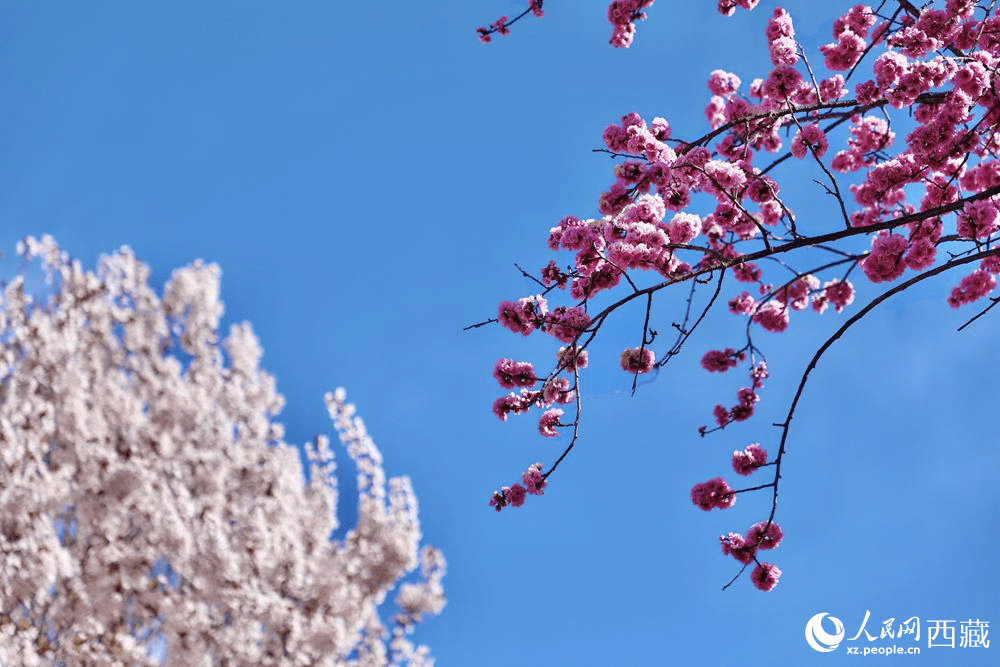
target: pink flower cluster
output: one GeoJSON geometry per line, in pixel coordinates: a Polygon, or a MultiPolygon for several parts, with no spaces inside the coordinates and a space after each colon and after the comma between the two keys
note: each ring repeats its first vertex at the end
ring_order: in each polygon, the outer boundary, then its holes
{"type": "Polygon", "coordinates": [[[692,502],[702,510],[709,511],[714,508],[727,509],[735,504],[736,496],[725,481],[720,477],[694,485],[691,490],[690,495],[692,502]]]}
{"type": "MultiPolygon", "coordinates": [[[[763,388],[763,380],[768,377],[766,363],[762,361],[750,369],[751,387],[740,388],[737,392],[738,403],[729,409],[722,405],[716,405],[713,410],[713,415],[718,428],[724,428],[733,421],[744,421],[750,418],[754,413],[756,404],[760,399],[757,390],[763,388]]],[[[699,432],[703,437],[707,431],[707,426],[700,426],[699,432]]]]}
{"type": "Polygon", "coordinates": [[[711,350],[706,353],[701,360],[701,364],[704,369],[710,372],[724,372],[734,367],[745,358],[745,353],[736,351],[732,348],[727,348],[723,351],[717,350],[711,350]]]}
{"type": "Polygon", "coordinates": [[[498,491],[494,492],[488,504],[498,512],[508,505],[515,507],[522,506],[527,494],[538,495],[544,495],[544,488],[548,485],[542,471],[542,463],[533,463],[522,475],[522,484],[515,484],[503,487],[498,491]]]}
{"type": "Polygon", "coordinates": [[[526,336],[543,323],[544,316],[548,311],[547,301],[540,295],[522,298],[516,302],[504,301],[500,303],[498,311],[498,319],[501,325],[512,331],[526,336]]]}
{"type": "MultiPolygon", "coordinates": [[[[938,261],[938,246],[952,258],[992,251],[1000,227],[1000,135],[1000,78],[1000,14],[977,13],[973,0],[944,0],[944,9],[906,5],[881,24],[872,7],[856,4],[833,24],[834,41],[821,47],[828,73],[804,64],[790,14],[778,7],[767,20],[766,37],[772,68],[743,89],[738,74],[720,69],[710,72],[705,117],[711,130],[689,142],[674,136],[667,120],[631,113],[605,128],[603,142],[616,161],[612,182],[598,197],[598,218],[566,217],[550,230],[548,246],[574,254],[572,263],[549,262],[541,271],[541,282],[550,290],[565,289],[575,304],[550,310],[542,295],[501,303],[499,319],[506,328],[525,335],[538,328],[562,342],[555,375],[573,373],[587,365],[585,346],[625,297],[591,321],[589,300],[626,282],[636,296],[646,296],[640,271],[651,272],[654,290],[697,278],[694,289],[721,268],[749,288],[728,300],[729,310],[772,333],[787,331],[792,311],[841,312],[855,301],[855,287],[847,278],[857,267],[874,283],[895,282],[909,270],[925,271],[938,261]],[[845,224],[822,230],[814,220],[800,222],[780,198],[775,166],[785,159],[762,156],[782,150],[785,141],[790,155],[802,161],[840,205],[845,224]],[[806,257],[821,237],[831,259],[813,274],[798,269],[792,258],[806,257]],[[893,109],[908,109],[905,147],[894,147],[893,109]],[[779,259],[795,276],[772,285],[769,260],[779,259]],[[845,86],[864,56],[870,72],[845,86]],[[823,283],[817,274],[831,270],[840,275],[823,283]],[[853,244],[863,241],[872,247],[866,254],[853,244]],[[858,173],[846,182],[832,173],[858,173]]],[[[500,416],[569,401],[570,384],[547,384],[534,392],[535,371],[509,359],[493,373],[502,384],[522,391],[497,400],[493,410],[500,416]]],[[[782,573],[774,564],[756,562],[756,550],[778,546],[782,531],[773,523],[755,525],[746,535],[731,533],[723,538],[723,550],[745,564],[757,563],[750,578],[760,590],[773,590],[782,573]]],[[[718,429],[753,416],[768,371],[763,362],[750,368],[751,386],[739,388],[735,406],[716,405],[712,412],[718,429]]],[[[1000,258],[991,256],[955,286],[947,300],[953,308],[987,297],[996,287],[1000,258]]],[[[629,46],[651,0],[614,0],[608,10],[615,47],[629,46]]],[[[722,373],[759,354],[749,327],[745,346],[710,350],[700,360],[705,371],[722,373]]],[[[692,502],[705,510],[732,506],[736,493],[718,477],[691,488],[692,502]]],[[[622,351],[619,363],[628,373],[648,373],[661,364],[646,344],[622,351]]],[[[768,464],[766,451],[756,442],[732,454],[735,473],[746,476],[768,464]]],[[[555,407],[544,412],[537,428],[546,438],[557,434],[563,412],[555,407]]],[[[753,9],[757,0],[719,0],[719,11],[729,16],[738,7],[753,9]]]]}
{"type": "Polygon", "coordinates": [[[776,587],[783,572],[775,565],[766,562],[757,565],[751,573],[750,578],[755,587],[765,592],[769,592],[776,587]]]}
{"type": "Polygon", "coordinates": [[[499,512],[505,507],[509,505],[515,507],[519,507],[523,505],[526,495],[526,489],[520,484],[515,483],[515,485],[502,487],[499,491],[494,492],[489,501],[489,505],[499,512]]]}
{"type": "Polygon", "coordinates": [[[758,443],[752,443],[742,450],[734,451],[732,458],[732,466],[735,472],[746,477],[767,463],[767,451],[761,447],[758,443]]]}
{"type": "Polygon", "coordinates": [[[875,154],[889,147],[895,139],[895,135],[889,128],[888,122],[884,119],[874,116],[863,116],[859,114],[852,117],[852,125],[849,131],[848,148],[838,152],[832,161],[830,166],[832,170],[846,173],[855,171],[873,164],[875,154]]]}
{"type": "Polygon", "coordinates": [[[798,62],[799,58],[791,16],[783,9],[779,7],[774,10],[772,17],[767,24],[766,35],[772,64],[776,66],[789,66],[794,65],[798,62]]]}
{"type": "Polygon", "coordinates": [[[498,320],[503,327],[526,336],[536,329],[549,334],[561,342],[571,343],[589,326],[590,318],[582,307],[556,307],[550,313],[547,300],[540,295],[522,298],[517,301],[502,301],[498,309],[498,320]]]}
{"type": "Polygon", "coordinates": [[[649,372],[654,367],[655,357],[653,351],[647,348],[636,347],[627,349],[622,352],[620,359],[621,368],[627,372],[641,374],[649,372]]]}
{"type": "Polygon", "coordinates": [[[555,261],[551,260],[541,271],[541,280],[544,285],[554,285],[562,289],[568,284],[569,276],[561,270],[555,261]]]}
{"type": "Polygon", "coordinates": [[[979,269],[964,277],[963,277],[959,285],[953,289],[948,299],[949,306],[956,308],[961,305],[973,302],[989,294],[996,286],[997,282],[994,275],[983,269],[979,269]]]}
{"type": "Polygon", "coordinates": [[[543,318],[543,330],[558,340],[565,343],[572,343],[586,329],[590,322],[590,318],[584,309],[580,307],[565,307],[559,306],[543,318]]]}
{"type": "Polygon", "coordinates": [[[823,157],[828,147],[828,141],[825,134],[819,127],[818,123],[813,123],[803,127],[796,135],[793,140],[791,146],[791,153],[797,158],[802,159],[809,152],[818,159],[823,157]]]}
{"type": "Polygon", "coordinates": [[[655,0],[613,0],[609,5],[607,14],[609,22],[613,25],[613,32],[610,41],[611,45],[617,48],[628,48],[634,39],[635,31],[635,21],[647,19],[647,16],[643,10],[654,4],[655,0]]]}
{"type": "Polygon", "coordinates": [[[501,421],[506,421],[508,414],[522,414],[528,412],[534,406],[549,407],[555,404],[569,404],[575,399],[575,392],[571,390],[569,380],[564,377],[556,377],[544,383],[541,390],[533,390],[522,388],[520,394],[511,393],[496,399],[493,404],[492,411],[501,421]]]}
{"type": "Polygon", "coordinates": [[[510,31],[507,22],[509,18],[507,15],[502,15],[488,27],[480,27],[476,29],[479,34],[479,40],[483,43],[488,43],[492,41],[491,36],[492,33],[497,33],[505,37],[510,31]]]}
{"type": "Polygon", "coordinates": [[[717,10],[725,16],[732,16],[737,7],[745,9],[749,11],[755,8],[760,0],[718,0],[717,10]]]}
{"type": "Polygon", "coordinates": [[[725,98],[735,94],[742,82],[736,74],[719,69],[711,71],[708,83],[708,87],[713,96],[717,96],[725,98]]]}
{"type": "Polygon", "coordinates": [[[775,521],[762,521],[752,526],[745,536],[739,533],[729,533],[719,538],[723,554],[727,556],[731,556],[740,563],[747,564],[754,560],[758,550],[769,550],[779,546],[783,538],[783,532],[775,521]]]}
{"type": "MultiPolygon", "coordinates": [[[[857,64],[868,45],[867,38],[868,32],[877,20],[871,8],[863,5],[857,5],[851,9],[842,17],[835,21],[833,28],[833,35],[836,42],[819,47],[824,56],[827,69],[834,71],[844,71],[849,70],[857,64]]],[[[875,36],[876,40],[880,34],[877,30],[875,36]]]]}
{"type": "Polygon", "coordinates": [[[785,306],[797,311],[805,310],[809,305],[811,295],[819,289],[820,283],[819,279],[810,274],[806,274],[800,276],[786,285],[775,291],[774,295],[776,301],[785,306]]]}
{"type": "Polygon", "coordinates": [[[492,41],[491,35],[495,33],[505,36],[509,34],[511,25],[529,13],[529,12],[536,17],[542,17],[544,13],[542,8],[544,0],[529,0],[529,8],[513,19],[511,19],[506,15],[501,16],[487,27],[483,26],[476,29],[481,43],[488,43],[492,41]]]}
{"type": "Polygon", "coordinates": [[[556,428],[562,425],[559,418],[564,414],[564,410],[554,408],[545,412],[540,419],[538,430],[543,437],[554,437],[558,435],[556,428]]]}
{"type": "Polygon", "coordinates": [[[915,22],[911,20],[907,26],[893,34],[889,41],[890,46],[897,48],[906,55],[915,58],[923,57],[929,52],[939,50],[951,41],[967,41],[970,37],[959,34],[973,27],[969,24],[961,25],[960,20],[970,18],[972,9],[977,4],[970,0],[950,0],[944,10],[925,8],[915,22]]]}
{"type": "Polygon", "coordinates": [[[575,346],[562,346],[557,352],[557,357],[559,368],[569,370],[579,370],[587,367],[589,360],[589,353],[585,350],[575,346]]]}
{"type": "Polygon", "coordinates": [[[941,234],[941,219],[929,219],[910,225],[910,241],[898,234],[882,231],[872,238],[872,250],[859,264],[871,282],[889,282],[897,279],[909,268],[916,270],[924,269],[932,265],[936,256],[936,244],[941,234]]]}
{"type": "Polygon", "coordinates": [[[507,358],[502,358],[496,362],[493,373],[499,384],[505,388],[526,387],[530,387],[535,385],[537,381],[533,365],[527,362],[517,362],[507,358]]]}
{"type": "Polygon", "coordinates": [[[984,240],[993,234],[1000,226],[1000,212],[998,212],[998,201],[993,199],[983,199],[966,203],[962,212],[958,217],[957,231],[962,237],[973,240],[984,240]]]}
{"type": "Polygon", "coordinates": [[[829,305],[834,306],[836,312],[842,312],[845,307],[854,302],[855,292],[853,285],[846,279],[842,281],[835,279],[824,284],[823,290],[812,298],[812,307],[816,312],[823,313],[829,305]]]}
{"type": "Polygon", "coordinates": [[[752,316],[752,321],[761,325],[764,329],[776,333],[784,332],[788,328],[789,321],[788,308],[780,301],[776,300],[772,300],[757,307],[752,316]]]}
{"type": "Polygon", "coordinates": [[[865,273],[872,282],[884,282],[896,280],[905,272],[906,266],[904,256],[909,246],[908,242],[902,235],[884,232],[873,237],[871,251],[860,264],[865,273]]]}

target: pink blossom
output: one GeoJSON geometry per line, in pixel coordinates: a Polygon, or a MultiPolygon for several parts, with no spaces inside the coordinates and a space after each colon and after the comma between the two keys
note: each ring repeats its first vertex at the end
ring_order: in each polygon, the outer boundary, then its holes
{"type": "Polygon", "coordinates": [[[738,76],[730,72],[718,69],[711,72],[708,82],[708,88],[714,96],[727,97],[734,94],[740,86],[741,82],[738,76]]]}
{"type": "Polygon", "coordinates": [[[757,548],[765,550],[775,548],[779,546],[783,538],[783,532],[777,523],[773,521],[762,521],[752,526],[748,532],[746,538],[749,543],[757,546],[757,548]]]}
{"type": "Polygon", "coordinates": [[[719,537],[724,555],[731,556],[740,563],[747,564],[753,561],[756,550],[753,544],[747,542],[742,534],[736,533],[730,533],[719,537]]]}
{"type": "Polygon", "coordinates": [[[724,372],[737,365],[737,352],[732,348],[726,348],[726,351],[715,350],[711,350],[706,353],[701,360],[701,364],[703,368],[711,372],[724,372]]]}
{"type": "Polygon", "coordinates": [[[599,196],[598,203],[598,209],[602,215],[616,215],[622,211],[629,203],[631,199],[629,188],[623,182],[615,182],[608,189],[599,196]]]}
{"type": "Polygon", "coordinates": [[[500,512],[507,504],[506,492],[509,488],[505,486],[502,490],[494,492],[489,501],[489,505],[495,509],[495,511],[500,512]]]}
{"type": "Polygon", "coordinates": [[[771,177],[764,175],[760,175],[752,180],[747,187],[746,194],[754,203],[762,203],[775,200],[775,198],[780,189],[778,185],[771,177]]]}
{"type": "Polygon", "coordinates": [[[983,260],[980,265],[981,269],[995,275],[1000,273],[1000,255],[991,255],[983,260]]]}
{"type": "Polygon", "coordinates": [[[560,426],[560,418],[564,413],[562,409],[553,408],[545,412],[540,419],[538,429],[541,435],[545,437],[554,437],[558,435],[557,427],[560,426]]]}
{"type": "Polygon", "coordinates": [[[563,273],[555,261],[551,260],[541,271],[541,279],[543,284],[548,285],[555,285],[561,288],[565,288],[568,283],[568,278],[567,274],[563,273]]]}
{"type": "Polygon", "coordinates": [[[744,291],[739,295],[730,300],[728,304],[729,310],[734,314],[750,315],[755,310],[756,302],[748,292],[744,291]]]}
{"type": "Polygon", "coordinates": [[[743,185],[746,181],[746,174],[737,166],[731,163],[717,160],[712,160],[704,165],[704,170],[709,180],[706,189],[717,188],[724,190],[733,190],[743,185]]]}
{"type": "Polygon", "coordinates": [[[739,282],[753,283],[757,282],[762,278],[762,273],[759,267],[755,264],[751,262],[737,264],[732,267],[733,274],[739,282]]]}
{"type": "Polygon", "coordinates": [[[568,370],[576,370],[586,368],[588,364],[589,356],[588,351],[575,346],[562,346],[557,352],[557,359],[560,368],[568,370]]]}
{"type": "MultiPolygon", "coordinates": [[[[570,286],[570,295],[576,299],[589,299],[599,292],[616,286],[620,282],[622,271],[611,264],[600,260],[590,272],[590,274],[574,278],[570,286]]],[[[561,338],[556,337],[563,342],[571,342],[572,338],[564,338],[568,333],[564,327],[565,335],[561,338]]],[[[582,321],[577,317],[573,317],[572,322],[582,321]]],[[[574,309],[566,309],[569,311],[574,309]]]]}
{"type": "Polygon", "coordinates": [[[985,296],[996,287],[996,279],[994,275],[982,269],[978,269],[972,273],[962,278],[960,284],[952,290],[948,300],[949,305],[956,308],[964,304],[973,302],[985,296]]]}
{"type": "Polygon", "coordinates": [[[508,16],[505,15],[500,17],[493,23],[491,25],[492,28],[501,35],[504,36],[508,35],[510,31],[507,25],[508,16]]]}
{"type": "Polygon", "coordinates": [[[690,494],[692,502],[702,510],[709,511],[714,508],[725,509],[732,507],[736,499],[736,495],[723,479],[719,477],[694,485],[691,490],[690,494]]]}
{"type": "Polygon", "coordinates": [[[880,96],[881,92],[876,82],[872,80],[868,80],[857,84],[854,88],[855,94],[859,102],[866,104],[870,104],[876,102],[880,96]]]}
{"type": "Polygon", "coordinates": [[[687,244],[699,235],[702,225],[702,220],[698,215],[687,213],[676,213],[667,226],[667,232],[671,243],[678,244],[687,244]]]}
{"type": "Polygon", "coordinates": [[[991,199],[983,199],[966,203],[962,212],[958,217],[958,223],[957,228],[960,235],[966,238],[974,240],[981,240],[987,238],[1000,227],[1000,215],[995,201],[991,199]]]}
{"type": "Polygon", "coordinates": [[[782,573],[778,567],[769,563],[763,563],[755,567],[750,576],[754,586],[763,591],[768,592],[774,589],[778,583],[782,573]]]}
{"type": "Polygon", "coordinates": [[[810,273],[797,278],[787,285],[778,290],[775,294],[775,299],[781,303],[792,308],[792,310],[805,310],[809,303],[809,298],[810,294],[819,288],[819,279],[810,273]]]}
{"type": "Polygon", "coordinates": [[[805,126],[797,133],[792,142],[791,147],[791,151],[794,156],[800,159],[805,157],[807,151],[811,151],[816,158],[821,158],[825,153],[828,146],[828,142],[824,132],[818,127],[820,126],[816,123],[805,126]]]}
{"type": "Polygon", "coordinates": [[[531,406],[535,404],[541,396],[540,392],[523,389],[520,395],[512,393],[499,398],[494,401],[492,409],[493,413],[502,421],[506,421],[508,413],[519,414],[527,412],[531,406]]]}
{"type": "Polygon", "coordinates": [[[730,422],[729,411],[725,406],[717,404],[713,409],[713,415],[718,426],[723,427],[727,425],[730,422]]]}
{"type": "Polygon", "coordinates": [[[906,266],[914,270],[920,270],[928,268],[934,264],[937,250],[933,242],[921,240],[912,243],[904,259],[906,266]]]}
{"type": "Polygon", "coordinates": [[[535,495],[543,495],[547,482],[541,472],[542,467],[542,463],[533,463],[522,475],[522,480],[526,488],[527,493],[535,495]]]}
{"type": "Polygon", "coordinates": [[[730,16],[734,13],[736,8],[739,7],[747,10],[751,10],[757,6],[759,0],[718,0],[717,7],[718,11],[725,16],[730,16]]]}
{"type": "Polygon", "coordinates": [[[820,81],[820,95],[823,102],[831,102],[839,99],[846,94],[844,77],[838,74],[820,81]]]}
{"type": "Polygon", "coordinates": [[[753,415],[755,405],[760,399],[754,388],[749,387],[745,387],[738,390],[737,394],[738,404],[730,410],[730,416],[733,421],[744,421],[753,415]]]}
{"type": "Polygon", "coordinates": [[[575,392],[570,389],[570,382],[568,378],[560,376],[552,379],[545,383],[542,389],[541,395],[541,399],[544,405],[548,406],[556,403],[563,404],[571,403],[575,398],[575,392]]]}
{"type": "Polygon", "coordinates": [[[565,307],[559,306],[546,316],[543,329],[559,341],[566,343],[572,343],[586,328],[590,322],[590,318],[582,307],[565,307]]]}
{"type": "Polygon", "coordinates": [[[887,51],[874,60],[872,67],[875,73],[875,82],[881,88],[885,88],[894,84],[909,70],[910,62],[903,54],[896,51],[887,51]]]}
{"type": "Polygon", "coordinates": [[[519,362],[506,358],[501,358],[496,362],[493,373],[499,384],[504,388],[527,387],[533,386],[537,381],[532,364],[527,362],[519,362]]]}
{"type": "Polygon", "coordinates": [[[968,94],[973,99],[978,98],[987,89],[991,82],[991,75],[981,63],[974,61],[969,63],[957,71],[953,80],[957,87],[968,94]]]}
{"type": "Polygon", "coordinates": [[[617,48],[627,48],[631,45],[635,32],[634,21],[646,19],[646,14],[641,10],[652,5],[655,0],[613,0],[609,6],[607,14],[609,22],[613,24],[613,33],[610,43],[617,48]]]}
{"type": "Polygon", "coordinates": [[[501,302],[498,311],[498,319],[501,325],[516,333],[527,335],[531,333],[540,322],[542,317],[547,311],[547,301],[539,295],[532,297],[525,297],[516,302],[506,301],[501,302]]]}
{"type": "Polygon", "coordinates": [[[526,495],[526,489],[520,484],[515,483],[510,487],[506,489],[506,496],[507,502],[514,507],[519,507],[523,505],[526,495]]]}
{"type": "Polygon", "coordinates": [[[769,44],[771,62],[775,65],[780,65],[787,66],[794,65],[799,61],[798,48],[796,41],[791,37],[779,37],[769,44]]]}
{"type": "Polygon", "coordinates": [[[906,239],[900,235],[883,232],[873,238],[871,253],[861,261],[861,268],[872,282],[885,282],[897,279],[905,272],[906,267],[903,256],[909,246],[906,239]]]}
{"type": "Polygon", "coordinates": [[[814,298],[813,303],[813,308],[819,312],[823,312],[827,304],[835,306],[836,312],[842,312],[845,307],[854,301],[855,292],[852,284],[848,280],[841,281],[836,279],[826,283],[821,293],[814,298]]]}
{"type": "Polygon", "coordinates": [[[713,95],[709,100],[704,110],[704,115],[711,129],[717,129],[727,122],[725,111],[725,101],[721,96],[713,95]]]}
{"type": "Polygon", "coordinates": [[[635,347],[637,348],[629,348],[623,351],[620,358],[620,364],[622,369],[631,373],[647,373],[653,368],[655,357],[653,351],[647,348],[635,347]]]}
{"type": "Polygon", "coordinates": [[[760,447],[759,443],[752,443],[743,450],[734,451],[732,458],[732,468],[739,474],[745,476],[749,475],[756,470],[766,464],[767,460],[767,451],[760,447]]]}
{"type": "Polygon", "coordinates": [[[765,97],[773,99],[777,101],[783,101],[797,90],[802,80],[802,76],[795,68],[785,65],[781,65],[774,68],[762,85],[761,90],[765,97]]]}
{"type": "Polygon", "coordinates": [[[820,46],[820,51],[824,54],[826,67],[831,70],[848,70],[855,66],[860,59],[867,46],[866,38],[869,28],[874,24],[875,18],[871,8],[861,5],[857,5],[836,21],[833,27],[833,35],[837,42],[820,46]]]}
{"type": "Polygon", "coordinates": [[[671,134],[671,128],[667,120],[661,117],[654,117],[650,125],[651,132],[655,139],[662,142],[667,140],[671,134]]]}
{"type": "Polygon", "coordinates": [[[772,300],[761,306],[759,306],[752,316],[752,321],[759,324],[766,330],[777,333],[783,332],[787,329],[789,321],[788,310],[780,301],[772,300]]]}
{"type": "Polygon", "coordinates": [[[849,9],[847,13],[835,21],[833,27],[833,34],[835,38],[846,30],[850,30],[856,34],[862,36],[866,36],[868,31],[876,22],[877,18],[871,7],[864,5],[858,4],[849,9]]]}

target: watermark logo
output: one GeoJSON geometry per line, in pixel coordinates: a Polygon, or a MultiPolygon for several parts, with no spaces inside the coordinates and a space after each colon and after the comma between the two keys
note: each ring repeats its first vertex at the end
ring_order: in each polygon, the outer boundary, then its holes
{"type": "MultiPolygon", "coordinates": [[[[896,618],[890,618],[872,628],[878,634],[872,634],[867,628],[872,613],[867,609],[856,635],[845,638],[845,626],[839,619],[824,612],[811,617],[805,627],[806,642],[817,652],[833,652],[843,641],[860,643],[845,648],[847,654],[872,655],[905,654],[920,655],[921,619],[915,616],[896,624],[896,618]],[[912,640],[913,644],[885,646],[866,646],[863,641],[872,642],[888,639],[896,640],[912,640]],[[834,632],[830,634],[823,626],[823,620],[827,618],[833,624],[834,632]]],[[[989,621],[970,619],[966,621],[931,619],[924,619],[925,635],[928,649],[944,647],[955,648],[986,649],[990,647],[989,632],[989,621]]]]}
{"type": "Polygon", "coordinates": [[[815,650],[821,652],[830,652],[837,648],[843,639],[845,634],[843,623],[837,617],[829,616],[829,620],[834,624],[835,631],[834,634],[827,633],[822,626],[822,621],[829,613],[819,613],[812,617],[807,623],[805,629],[805,637],[810,646],[815,650]]]}

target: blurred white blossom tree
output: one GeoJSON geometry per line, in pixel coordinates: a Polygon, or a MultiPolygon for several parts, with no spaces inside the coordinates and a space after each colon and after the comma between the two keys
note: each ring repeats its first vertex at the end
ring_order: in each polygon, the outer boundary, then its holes
{"type": "Polygon", "coordinates": [[[219,267],[198,262],[174,272],[160,299],[147,283],[149,271],[126,247],[100,260],[96,272],[85,271],[49,238],[28,239],[17,248],[26,260],[40,258],[55,291],[46,304],[35,304],[20,275],[4,287],[0,309],[0,665],[339,665],[432,664],[427,647],[415,647],[407,637],[415,622],[443,608],[444,557],[431,546],[419,550],[420,534],[416,500],[407,477],[386,480],[380,454],[340,390],[324,397],[330,416],[358,470],[358,522],[342,541],[330,539],[336,527],[337,491],[333,457],[324,435],[306,447],[311,475],[306,483],[298,451],[284,442],[282,425],[272,421],[284,404],[272,376],[258,368],[262,350],[248,323],[234,325],[220,342],[219,267]],[[380,620],[378,606],[420,560],[422,579],[400,585],[390,632],[380,620]]]}

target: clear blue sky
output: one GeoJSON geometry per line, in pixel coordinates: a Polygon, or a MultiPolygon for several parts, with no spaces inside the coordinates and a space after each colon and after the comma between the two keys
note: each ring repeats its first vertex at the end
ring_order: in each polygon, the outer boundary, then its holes
{"type": "MultiPolygon", "coordinates": [[[[251,320],[288,404],[282,418],[293,443],[330,430],[320,398],[325,390],[345,385],[383,451],[390,474],[410,474],[419,497],[425,538],[446,552],[448,607],[418,631],[442,665],[654,665],[674,663],[807,665],[840,662],[847,653],[817,654],[804,643],[803,626],[814,613],[830,612],[853,634],[870,609],[869,632],[886,619],[988,619],[1000,637],[1000,590],[996,554],[1000,512],[1000,442],[995,421],[1000,317],[990,316],[958,335],[963,316],[945,305],[950,278],[936,280],[882,308],[838,343],[815,373],[792,429],[778,516],[787,536],[772,558],[786,573],[773,594],[758,593],[746,580],[720,593],[737,568],[718,551],[717,536],[767,517],[768,496],[743,496],[730,512],[702,513],[686,499],[691,484],[726,472],[729,453],[756,439],[769,448],[807,356],[836,324],[837,315],[798,317],[784,336],[760,335],[773,374],[756,419],[703,441],[695,434],[715,402],[730,401],[741,378],[710,376],[696,368],[703,351],[738,341],[740,323],[729,315],[715,316],[674,366],[630,399],[627,378],[607,365],[591,370],[582,442],[543,498],[497,516],[485,505],[490,493],[536,460],[552,461],[559,445],[536,436],[532,420],[501,424],[488,409],[500,390],[489,375],[496,357],[547,359],[553,345],[490,328],[463,333],[462,326],[494,314],[496,301],[530,293],[511,264],[539,267],[547,263],[546,230],[565,214],[592,215],[612,164],[593,153],[605,124],[630,111],[667,117],[683,137],[702,129],[708,72],[728,68],[748,81],[768,70],[763,28],[774,2],[728,19],[716,14],[713,0],[656,3],[630,51],[611,49],[604,0],[546,2],[546,18],[518,25],[511,36],[484,47],[473,28],[527,4],[521,0],[358,3],[171,0],[153,3],[93,0],[89,2],[0,2],[0,244],[8,252],[22,235],[52,233],[71,254],[92,265],[98,254],[128,243],[151,266],[158,285],[172,269],[199,257],[222,265],[227,322],[251,320]]],[[[999,649],[928,649],[922,633],[923,655],[876,659],[926,665],[1000,665],[999,649]]],[[[824,42],[841,4],[786,2],[807,45],[824,42]]],[[[837,220],[814,190],[799,198],[800,218],[837,220]]],[[[679,295],[658,305],[667,323],[679,307],[679,295]]],[[[340,455],[346,497],[353,492],[346,455],[340,455]]],[[[341,520],[350,524],[353,507],[343,504],[341,520]]],[[[599,350],[621,350],[622,338],[599,350]]]]}

